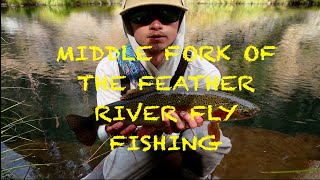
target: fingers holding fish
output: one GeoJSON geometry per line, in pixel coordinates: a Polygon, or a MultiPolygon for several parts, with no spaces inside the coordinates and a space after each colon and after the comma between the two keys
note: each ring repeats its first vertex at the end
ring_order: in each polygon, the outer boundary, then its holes
{"type": "Polygon", "coordinates": [[[132,135],[135,131],[136,130],[136,126],[133,124],[130,125],[123,130],[119,132],[121,133],[119,134],[126,136],[132,135]]]}
{"type": "Polygon", "coordinates": [[[167,116],[164,116],[164,120],[162,121],[163,127],[163,129],[162,129],[164,133],[169,134],[173,133],[173,132],[177,133],[185,129],[185,122],[183,122],[177,113],[172,111],[168,111],[170,112],[166,112],[177,121],[175,122],[171,121],[167,116]]]}
{"type": "Polygon", "coordinates": [[[177,119],[177,122],[175,124],[171,124],[172,127],[173,125],[172,129],[173,127],[174,132],[179,132],[185,129],[186,129],[186,124],[180,117],[176,112],[174,112],[170,115],[177,119]]]}
{"type": "Polygon", "coordinates": [[[113,135],[120,131],[122,128],[123,130],[124,123],[122,122],[118,122],[114,124],[109,126],[109,125],[106,126],[105,129],[106,127],[106,132],[111,135],[113,135]]]}
{"type": "MultiPolygon", "coordinates": [[[[181,118],[182,117],[184,121],[185,121],[189,124],[186,124],[191,128],[199,127],[198,126],[198,122],[192,119],[190,114],[189,113],[185,111],[181,111],[179,114],[181,118]]],[[[201,122],[201,120],[202,119],[198,118],[198,121],[201,122]]],[[[203,118],[202,121],[203,123],[203,118]]]]}
{"type": "Polygon", "coordinates": [[[106,126],[106,132],[107,130],[108,134],[113,135],[119,134],[121,135],[128,136],[134,133],[136,128],[136,126],[132,124],[128,126],[124,126],[124,123],[122,122],[118,122],[110,126],[106,126]]]}
{"type": "Polygon", "coordinates": [[[164,120],[163,121],[164,132],[168,134],[170,134],[173,132],[180,132],[185,129],[189,128],[193,128],[202,126],[204,121],[202,117],[200,116],[195,116],[194,120],[192,119],[190,114],[189,113],[185,111],[181,111],[179,114],[176,112],[167,112],[178,121],[174,123],[171,121],[165,116],[164,120]]]}
{"type": "MultiPolygon", "coordinates": [[[[173,132],[173,130],[171,126],[172,126],[172,122],[170,121],[168,117],[165,116],[164,120],[163,121],[164,133],[168,134],[172,134],[173,132]]],[[[168,113],[172,113],[174,112],[170,112],[168,113]]]]}
{"type": "Polygon", "coordinates": [[[204,119],[200,116],[196,116],[194,117],[197,124],[197,127],[201,127],[203,125],[204,119]]]}

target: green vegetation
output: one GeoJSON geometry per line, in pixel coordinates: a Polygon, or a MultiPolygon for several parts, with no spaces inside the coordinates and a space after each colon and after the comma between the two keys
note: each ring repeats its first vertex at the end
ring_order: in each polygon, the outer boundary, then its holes
{"type": "Polygon", "coordinates": [[[267,4],[272,5],[270,4],[279,5],[295,6],[300,5],[320,5],[320,0],[191,0],[188,2],[197,3],[201,3],[223,4],[267,4]]]}
{"type": "MultiPolygon", "coordinates": [[[[201,3],[223,4],[268,4],[292,6],[305,5],[311,6],[314,5],[320,5],[320,0],[188,0],[185,2],[192,3],[201,3]]],[[[31,5],[50,5],[48,6],[57,5],[66,5],[71,6],[85,4],[106,4],[121,3],[121,0],[1,0],[1,3],[4,4],[11,6],[20,5],[24,6],[31,5]]]]}
{"type": "MultiPolygon", "coordinates": [[[[38,126],[36,122],[41,119],[31,119],[27,116],[22,116],[15,110],[19,109],[19,106],[31,106],[22,101],[20,102],[12,99],[1,96],[1,101],[5,101],[13,103],[10,107],[5,107],[1,106],[1,175],[1,179],[19,179],[23,178],[14,173],[16,171],[20,171],[20,173],[26,173],[23,175],[25,178],[29,176],[28,175],[29,170],[36,166],[49,165],[47,164],[34,164],[29,162],[24,159],[27,157],[29,157],[33,154],[29,152],[39,150],[48,150],[46,149],[28,149],[28,145],[35,144],[44,144],[41,142],[36,142],[29,138],[31,135],[38,134],[38,132],[43,133],[43,132],[38,126]],[[12,148],[8,148],[4,145],[2,143],[11,144],[9,143],[22,142],[22,145],[16,146],[12,148]],[[27,148],[29,155],[20,155],[15,152],[26,152],[27,148]]],[[[1,87],[2,90],[9,87],[1,87]]],[[[16,88],[19,89],[19,87],[16,88]]]]}
{"type": "MultiPolygon", "coordinates": [[[[15,67],[6,67],[2,64],[1,75],[3,77],[11,77],[10,74],[22,73],[30,80],[30,87],[21,87],[9,85],[6,81],[1,81],[1,179],[28,179],[31,171],[37,176],[37,173],[34,167],[39,166],[46,166],[51,164],[49,163],[41,163],[35,164],[26,160],[28,158],[33,156],[40,151],[47,151],[46,145],[44,139],[44,132],[41,128],[39,122],[46,118],[35,118],[33,119],[31,115],[23,115],[27,113],[22,110],[26,108],[28,112],[34,112],[34,106],[29,104],[24,100],[18,100],[20,96],[16,96],[15,99],[9,98],[8,92],[13,91],[31,91],[36,94],[36,87],[38,82],[30,76],[15,67]],[[43,148],[30,148],[31,146],[36,144],[43,148]],[[41,140],[35,141],[36,138],[41,140]]],[[[1,36],[2,45],[6,46],[11,43],[6,41],[1,36]]],[[[22,94],[21,92],[16,94],[22,94]]]]}
{"type": "Polygon", "coordinates": [[[46,5],[50,6],[63,5],[72,6],[84,4],[108,4],[119,3],[122,1],[118,0],[1,0],[1,2],[10,6],[20,5],[24,6],[33,5],[46,5]]]}

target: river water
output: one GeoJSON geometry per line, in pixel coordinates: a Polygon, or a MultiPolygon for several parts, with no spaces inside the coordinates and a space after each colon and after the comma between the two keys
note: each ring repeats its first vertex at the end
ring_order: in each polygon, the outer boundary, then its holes
{"type": "MultiPolygon", "coordinates": [[[[223,47],[231,45],[225,54],[229,56],[230,60],[223,59],[214,63],[224,76],[253,76],[252,87],[256,88],[254,93],[245,90],[232,92],[258,105],[261,109],[261,114],[251,119],[239,122],[229,122],[222,125],[222,129],[233,142],[234,146],[228,157],[224,160],[215,173],[219,178],[274,178],[278,177],[285,178],[293,177],[295,173],[281,174],[260,173],[266,171],[305,169],[307,160],[320,160],[320,24],[320,12],[318,7],[306,8],[293,8],[269,6],[238,6],[194,5],[190,4],[187,16],[187,26],[185,44],[199,48],[203,46],[213,46],[215,50],[212,56],[215,57],[217,46],[223,47]],[[275,46],[276,50],[267,50],[276,54],[271,57],[267,57],[263,61],[259,56],[255,62],[248,62],[243,55],[248,46],[255,46],[259,51],[265,46],[275,46]]],[[[75,57],[79,57],[78,46],[114,46],[119,48],[126,42],[119,15],[120,5],[110,6],[60,7],[15,8],[1,9],[1,110],[16,104],[6,98],[29,104],[15,106],[14,113],[6,111],[2,114],[1,122],[7,121],[6,117],[23,117],[29,115],[28,119],[42,119],[37,125],[45,131],[25,134],[39,144],[32,146],[32,149],[47,149],[42,151],[31,150],[33,156],[25,159],[35,164],[42,163],[58,163],[50,166],[37,166],[34,170],[37,176],[45,178],[80,178],[90,171],[90,166],[78,168],[98,147],[98,143],[93,147],[85,147],[79,144],[72,132],[69,130],[64,117],[69,114],[89,115],[96,103],[94,82],[89,80],[89,89],[85,93],[82,89],[84,84],[77,80],[77,75],[94,74],[98,61],[93,61],[91,51],[85,51],[88,61],[70,61],[56,62],[59,47],[70,47],[74,49],[75,57]]],[[[12,148],[25,142],[23,141],[17,141],[6,144],[12,148]]],[[[251,52],[250,57],[255,56],[251,52]]]]}

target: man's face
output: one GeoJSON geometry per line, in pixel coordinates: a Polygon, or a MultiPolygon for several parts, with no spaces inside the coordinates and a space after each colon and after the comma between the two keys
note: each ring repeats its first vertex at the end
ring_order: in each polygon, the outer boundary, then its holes
{"type": "Polygon", "coordinates": [[[150,8],[140,9],[136,10],[135,12],[128,15],[129,17],[131,14],[131,21],[128,17],[132,28],[133,35],[139,45],[144,46],[152,46],[152,49],[147,50],[146,52],[151,54],[156,53],[163,51],[174,42],[177,36],[179,27],[179,20],[182,13],[179,9],[174,8],[162,7],[163,9],[155,7],[150,8]]]}

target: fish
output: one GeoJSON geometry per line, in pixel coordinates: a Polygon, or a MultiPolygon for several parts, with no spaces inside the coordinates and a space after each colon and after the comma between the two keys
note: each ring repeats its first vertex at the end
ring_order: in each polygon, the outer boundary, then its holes
{"type": "MultiPolygon", "coordinates": [[[[106,105],[110,108],[106,115],[106,116],[111,118],[115,117],[119,117],[119,110],[114,108],[121,106],[124,108],[120,113],[124,120],[121,121],[126,125],[133,124],[137,126],[147,125],[161,128],[162,124],[161,118],[157,120],[145,120],[143,114],[144,110],[141,110],[134,122],[131,118],[137,111],[137,107],[143,104],[144,108],[148,106],[159,107],[152,110],[152,117],[161,117],[161,111],[161,107],[167,106],[171,106],[175,107],[175,112],[185,111],[190,112],[193,108],[198,106],[207,107],[211,106],[212,112],[205,109],[197,109],[197,112],[202,113],[202,117],[205,121],[210,117],[219,117],[222,121],[211,121],[208,126],[208,131],[209,135],[215,134],[218,137],[213,140],[217,142],[220,138],[219,128],[218,123],[222,122],[228,116],[228,112],[224,111],[221,107],[228,109],[232,109],[236,106],[233,113],[229,116],[227,121],[241,120],[250,118],[256,115],[260,110],[260,108],[254,104],[248,101],[224,92],[204,89],[191,90],[187,90],[184,88],[179,87],[174,90],[164,91],[158,91],[153,86],[142,90],[130,89],[119,101],[106,105]],[[131,110],[131,116],[129,114],[127,109],[131,110]]],[[[78,140],[84,145],[91,146],[96,142],[97,130],[99,126],[104,124],[111,125],[119,121],[107,121],[100,118],[96,121],[97,114],[104,113],[105,109],[102,108],[87,117],[71,114],[66,117],[69,127],[75,134],[78,140]]]]}

